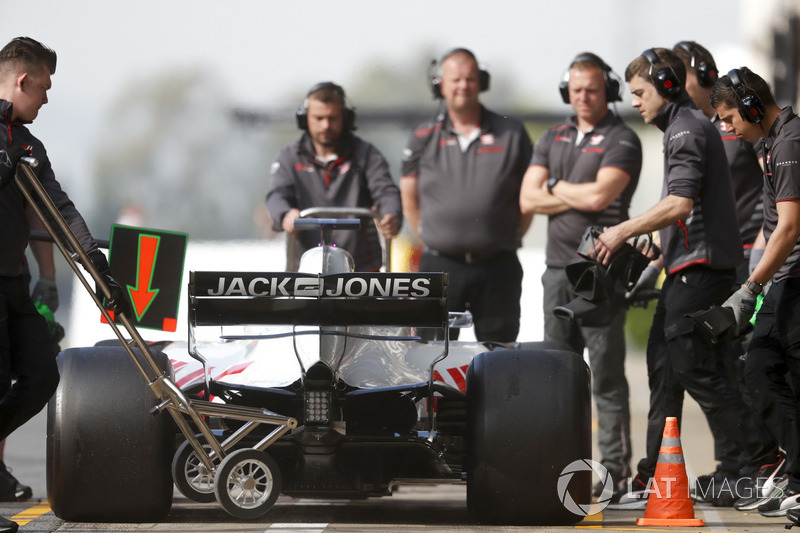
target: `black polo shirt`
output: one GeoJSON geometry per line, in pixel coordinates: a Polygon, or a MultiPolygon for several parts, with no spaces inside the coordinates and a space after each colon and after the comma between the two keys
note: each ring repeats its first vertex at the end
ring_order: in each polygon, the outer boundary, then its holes
{"type": "Polygon", "coordinates": [[[662,192],[662,199],[669,195],[693,199],[694,205],[691,213],[685,218],[660,230],[663,255],[667,272],[672,274],[690,266],[701,265],[715,269],[735,269],[743,259],[742,242],[738,229],[738,223],[729,169],[723,144],[716,127],[695,106],[687,94],[683,92],[678,98],[666,104],[653,121],[664,133],[663,143],[664,155],[664,178],[662,192]]]}
{"type": "Polygon", "coordinates": [[[733,182],[734,194],[736,202],[736,210],[740,233],[745,248],[751,247],[757,236],[764,221],[763,210],[763,172],[758,161],[758,156],[753,145],[734,134],[724,132],[721,128],[722,123],[717,115],[711,120],[717,128],[722,138],[733,182]]]}
{"type": "MultiPolygon", "coordinates": [[[[790,105],[783,109],[773,125],[766,140],[766,155],[765,159],[766,175],[764,186],[765,201],[764,212],[765,216],[764,235],[768,241],[776,227],[778,220],[776,203],[791,200],[800,200],[800,120],[790,105]]],[[[800,239],[788,258],[772,279],[776,281],[800,275],[800,239]]]]}
{"type": "Polygon", "coordinates": [[[609,112],[593,130],[589,132],[577,143],[578,131],[576,118],[572,117],[565,123],[548,130],[537,144],[529,165],[547,167],[550,175],[572,183],[585,183],[594,182],[600,169],[607,167],[619,168],[630,176],[630,180],[623,192],[602,211],[582,211],[571,209],[549,217],[546,253],[546,265],[552,267],[564,267],[576,259],[576,252],[585,229],[591,226],[607,227],[615,225],[629,218],[629,206],[638,182],[642,164],[642,150],[639,138],[619,117],[609,112]]]}
{"type": "Polygon", "coordinates": [[[501,116],[482,107],[480,122],[480,133],[463,152],[446,112],[418,127],[411,136],[403,153],[402,176],[417,178],[420,215],[419,230],[420,236],[426,246],[445,254],[458,255],[469,253],[488,254],[515,250],[521,246],[519,195],[522,180],[533,149],[532,143],[522,123],[510,117],[501,116]]]}

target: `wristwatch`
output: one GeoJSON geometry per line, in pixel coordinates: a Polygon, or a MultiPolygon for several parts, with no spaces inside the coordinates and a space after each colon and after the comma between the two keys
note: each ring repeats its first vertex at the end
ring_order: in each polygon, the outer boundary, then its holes
{"type": "Polygon", "coordinates": [[[742,284],[755,294],[758,295],[763,291],[763,284],[753,281],[747,280],[742,284]]]}
{"type": "Polygon", "coordinates": [[[552,190],[555,185],[559,182],[560,178],[555,176],[550,176],[547,181],[547,185],[546,185],[548,193],[552,194],[552,190]]]}

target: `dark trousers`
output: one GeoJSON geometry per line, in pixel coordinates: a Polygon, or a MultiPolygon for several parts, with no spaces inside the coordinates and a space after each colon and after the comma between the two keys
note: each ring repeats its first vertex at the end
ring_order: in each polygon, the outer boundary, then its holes
{"type": "Polygon", "coordinates": [[[5,438],[40,411],[47,403],[55,391],[59,380],[59,375],[53,345],[45,319],[39,314],[29,296],[29,287],[25,276],[0,277],[0,440],[5,438]]]}
{"type": "Polygon", "coordinates": [[[759,465],[774,459],[774,450],[760,443],[754,430],[758,423],[755,413],[744,405],[734,386],[719,366],[720,356],[716,351],[730,349],[726,343],[714,344],[695,330],[693,321],[684,316],[723,302],[729,294],[734,277],[733,271],[718,271],[699,266],[689,268],[668,276],[664,282],[651,327],[647,350],[648,377],[650,388],[650,409],[648,415],[646,455],[638,464],[638,470],[643,476],[650,477],[654,475],[660,449],[666,417],[677,417],[680,425],[685,390],[696,401],[704,413],[714,438],[724,438],[736,443],[747,457],[747,465],[759,465]]]}
{"type": "MultiPolygon", "coordinates": [[[[478,341],[514,342],[519,332],[521,308],[520,303],[523,271],[516,252],[503,252],[473,263],[468,263],[457,258],[434,254],[426,250],[420,257],[419,272],[448,272],[448,307],[450,311],[470,311],[473,316],[475,335],[478,341]]],[[[458,337],[458,329],[451,329],[451,340],[458,337]]]]}
{"type": "Polygon", "coordinates": [[[786,453],[787,459],[786,467],[790,486],[793,490],[800,491],[800,413],[798,387],[800,380],[800,278],[791,278],[772,284],[758,313],[755,327],[745,363],[745,378],[753,400],[759,413],[786,453]]]}
{"type": "MultiPolygon", "coordinates": [[[[758,411],[746,385],[744,373],[745,359],[752,334],[748,333],[731,340],[730,349],[716,351],[721,357],[719,364],[736,388],[746,406],[754,412],[758,411]]],[[[718,462],[718,469],[730,473],[751,474],[754,472],[748,472],[746,467],[747,457],[735,442],[720,436],[714,441],[715,458],[718,462]]],[[[777,439],[758,416],[756,431],[759,441],[763,443],[765,447],[773,450],[772,454],[776,459],[779,453],[777,439]]],[[[736,269],[736,280],[730,292],[736,291],[749,276],[750,271],[749,266],[750,248],[744,248],[744,259],[736,269]]]]}

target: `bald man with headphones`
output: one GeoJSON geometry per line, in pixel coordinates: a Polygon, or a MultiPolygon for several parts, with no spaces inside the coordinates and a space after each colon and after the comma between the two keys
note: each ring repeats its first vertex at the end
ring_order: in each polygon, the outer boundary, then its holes
{"type": "MultiPolygon", "coordinates": [[[[517,256],[523,231],[531,220],[520,215],[519,194],[522,178],[532,151],[532,143],[522,123],[508,116],[502,116],[487,109],[479,102],[479,93],[489,88],[489,73],[480,67],[474,54],[465,48],[456,48],[443,55],[430,81],[434,96],[443,100],[446,109],[432,120],[426,121],[415,129],[404,150],[400,185],[405,216],[413,232],[425,245],[419,267],[420,271],[443,271],[449,273],[448,302],[451,311],[471,310],[474,318],[476,338],[480,341],[514,342],[519,331],[522,267],[517,256]]],[[[452,338],[457,337],[459,329],[450,328],[452,338]]]]}

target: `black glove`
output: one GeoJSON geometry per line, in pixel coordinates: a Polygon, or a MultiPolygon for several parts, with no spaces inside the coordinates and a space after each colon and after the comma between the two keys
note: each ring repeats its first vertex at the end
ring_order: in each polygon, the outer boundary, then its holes
{"type": "MultiPolygon", "coordinates": [[[[108,310],[113,311],[116,315],[121,313],[130,316],[131,307],[127,296],[124,290],[113,277],[106,258],[104,254],[99,250],[95,250],[89,254],[89,258],[98,272],[101,278],[108,288],[110,293],[110,298],[105,299],[104,306],[108,310]]],[[[96,293],[101,302],[104,297],[103,292],[99,284],[96,287],[96,293]]]]}
{"type": "Polygon", "coordinates": [[[660,275],[660,270],[654,266],[648,265],[642,272],[635,285],[630,291],[626,293],[625,297],[632,307],[639,307],[646,308],[648,304],[648,299],[654,290],[660,275]]]}
{"type": "Polygon", "coordinates": [[[55,278],[47,276],[41,275],[38,280],[33,290],[31,297],[34,302],[40,301],[52,311],[55,312],[59,306],[59,297],[55,278]]]}
{"type": "Polygon", "coordinates": [[[16,167],[19,160],[22,156],[30,155],[30,151],[18,146],[12,146],[2,150],[0,150],[0,189],[5,187],[11,184],[13,180],[16,171],[16,167]]]}
{"type": "Polygon", "coordinates": [[[734,313],[735,323],[733,330],[733,336],[736,337],[748,332],[752,327],[750,320],[754,313],[757,299],[757,295],[745,286],[741,286],[738,290],[731,295],[722,305],[722,307],[728,307],[732,309],[734,313]]]}

